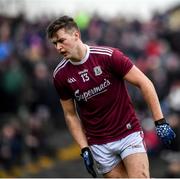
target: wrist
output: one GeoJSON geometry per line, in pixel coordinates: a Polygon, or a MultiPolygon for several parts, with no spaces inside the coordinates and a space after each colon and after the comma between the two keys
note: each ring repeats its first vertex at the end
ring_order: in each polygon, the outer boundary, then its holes
{"type": "Polygon", "coordinates": [[[156,127],[158,125],[165,124],[166,123],[167,125],[167,122],[165,118],[162,118],[156,121],[154,121],[156,127]]]}
{"type": "Polygon", "coordinates": [[[84,151],[90,150],[88,146],[87,147],[83,147],[81,150],[82,154],[84,151]]]}

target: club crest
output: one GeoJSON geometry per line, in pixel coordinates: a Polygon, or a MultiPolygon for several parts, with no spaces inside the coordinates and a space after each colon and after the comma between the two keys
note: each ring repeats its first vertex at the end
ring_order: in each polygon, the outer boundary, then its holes
{"type": "Polygon", "coordinates": [[[102,74],[102,70],[100,66],[97,66],[93,68],[95,75],[96,76],[98,76],[102,74]]]}

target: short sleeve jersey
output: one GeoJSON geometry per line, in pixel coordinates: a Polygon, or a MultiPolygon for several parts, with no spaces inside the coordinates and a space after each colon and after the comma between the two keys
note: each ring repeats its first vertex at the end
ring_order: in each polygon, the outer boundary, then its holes
{"type": "Polygon", "coordinates": [[[54,84],[59,95],[62,100],[73,99],[76,101],[79,117],[82,122],[89,145],[96,144],[102,144],[114,141],[122,138],[132,133],[133,132],[141,130],[140,124],[137,118],[129,95],[128,94],[123,77],[126,75],[133,66],[133,64],[128,57],[127,57],[119,50],[111,47],[91,46],[87,46],[87,52],[85,57],[79,62],[73,62],[64,58],[56,68],[54,72],[54,84]]]}

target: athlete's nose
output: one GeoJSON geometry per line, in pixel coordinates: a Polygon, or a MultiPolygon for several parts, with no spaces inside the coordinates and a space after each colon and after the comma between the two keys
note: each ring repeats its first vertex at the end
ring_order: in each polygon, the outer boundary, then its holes
{"type": "Polygon", "coordinates": [[[56,47],[59,52],[62,50],[62,45],[59,43],[57,43],[56,47]]]}

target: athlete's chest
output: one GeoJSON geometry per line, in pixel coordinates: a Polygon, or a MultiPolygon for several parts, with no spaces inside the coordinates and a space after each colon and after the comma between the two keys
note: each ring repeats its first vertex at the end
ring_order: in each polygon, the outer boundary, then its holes
{"type": "Polygon", "coordinates": [[[67,74],[67,84],[69,88],[73,94],[77,101],[87,101],[87,100],[96,96],[101,95],[106,92],[107,92],[111,84],[111,75],[107,69],[106,67],[101,64],[95,63],[91,63],[87,65],[73,66],[68,69],[69,72],[67,74]]]}

